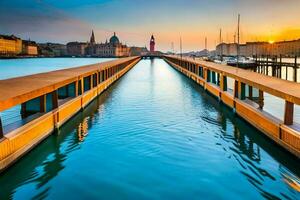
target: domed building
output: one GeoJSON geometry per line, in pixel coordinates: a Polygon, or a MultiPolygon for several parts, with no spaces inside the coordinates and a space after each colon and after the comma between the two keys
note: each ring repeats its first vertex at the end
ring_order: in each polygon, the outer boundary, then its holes
{"type": "Polygon", "coordinates": [[[114,31],[114,35],[109,39],[111,40],[109,40],[111,44],[119,44],[120,42],[119,43],[119,39],[116,35],[114,31]]]}
{"type": "Polygon", "coordinates": [[[98,43],[98,45],[95,41],[95,37],[93,31],[92,34],[88,47],[86,49],[86,55],[100,57],[125,57],[129,56],[129,52],[130,48],[120,42],[119,38],[116,36],[116,32],[110,39],[108,43],[107,41],[104,43],[98,43]]]}

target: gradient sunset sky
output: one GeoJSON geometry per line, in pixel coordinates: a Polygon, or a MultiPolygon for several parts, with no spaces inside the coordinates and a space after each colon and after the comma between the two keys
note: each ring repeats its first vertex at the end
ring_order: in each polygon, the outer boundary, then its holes
{"type": "Polygon", "coordinates": [[[241,41],[287,40],[300,38],[300,0],[0,0],[0,34],[14,34],[24,39],[30,39],[39,42],[55,42],[66,43],[70,41],[87,41],[93,28],[97,42],[105,42],[115,31],[123,43],[132,46],[148,46],[151,33],[155,36],[158,50],[167,51],[171,49],[171,43],[173,43],[176,51],[179,47],[179,38],[182,37],[184,51],[199,50],[204,48],[205,35],[208,39],[208,48],[212,50],[219,41],[219,29],[222,28],[224,42],[232,42],[237,28],[237,14],[241,13],[241,41]]]}

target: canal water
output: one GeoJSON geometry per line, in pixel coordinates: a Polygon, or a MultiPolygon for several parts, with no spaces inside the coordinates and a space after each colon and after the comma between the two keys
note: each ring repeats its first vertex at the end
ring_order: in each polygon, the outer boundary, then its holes
{"type": "Polygon", "coordinates": [[[39,73],[45,72],[62,69],[70,68],[80,66],[102,62],[113,60],[113,58],[26,58],[22,59],[0,59],[0,80],[11,78],[39,73]]]}
{"type": "Polygon", "coordinates": [[[161,59],[143,60],[92,103],[82,112],[78,114],[62,127],[58,135],[52,135],[39,145],[13,166],[0,176],[0,199],[137,199],[300,199],[299,183],[300,169],[299,161],[273,143],[261,133],[237,116],[228,108],[221,104],[192,81],[179,73],[161,59]]]}

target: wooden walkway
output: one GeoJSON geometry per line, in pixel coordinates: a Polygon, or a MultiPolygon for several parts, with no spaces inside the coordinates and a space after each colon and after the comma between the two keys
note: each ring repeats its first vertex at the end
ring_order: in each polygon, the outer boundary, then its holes
{"type": "MultiPolygon", "coordinates": [[[[222,65],[210,62],[204,61],[197,61],[191,58],[183,58],[183,60],[201,66],[206,67],[224,75],[233,78],[242,82],[246,84],[251,85],[268,93],[286,100],[293,103],[300,105],[300,84],[294,82],[281,79],[274,77],[268,76],[251,71],[243,69],[233,67],[225,65],[222,65]]],[[[175,58],[180,60],[180,58],[175,56],[170,56],[175,58]]]]}
{"type": "Polygon", "coordinates": [[[119,59],[112,61],[104,62],[100,64],[95,64],[78,67],[48,72],[37,74],[21,77],[13,78],[4,80],[0,80],[0,112],[14,106],[48,93],[57,89],[63,86],[81,79],[81,78],[89,75],[98,70],[103,70],[112,66],[129,61],[136,57],[131,57],[129,58],[125,58],[119,59]]]}

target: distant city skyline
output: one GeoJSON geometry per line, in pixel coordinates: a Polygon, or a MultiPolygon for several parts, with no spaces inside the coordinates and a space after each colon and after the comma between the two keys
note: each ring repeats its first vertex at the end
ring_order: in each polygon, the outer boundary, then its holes
{"type": "Polygon", "coordinates": [[[179,51],[179,38],[182,37],[184,51],[191,51],[204,49],[206,35],[208,39],[207,46],[211,51],[219,41],[219,29],[222,28],[224,42],[232,42],[237,28],[237,14],[241,13],[241,42],[252,41],[269,41],[288,40],[300,38],[300,14],[299,10],[300,0],[258,0],[246,1],[230,0],[226,1],[220,0],[189,0],[185,1],[173,0],[158,1],[130,0],[88,0],[84,1],[76,0],[67,0],[63,1],[53,0],[1,0],[0,5],[0,34],[14,34],[25,39],[30,39],[40,42],[53,42],[66,43],[72,41],[88,41],[92,30],[94,30],[97,43],[104,42],[115,32],[119,35],[120,40],[130,46],[146,46],[149,50],[149,41],[152,34],[156,37],[156,50],[170,51],[172,42],[175,50],[179,51]]]}

